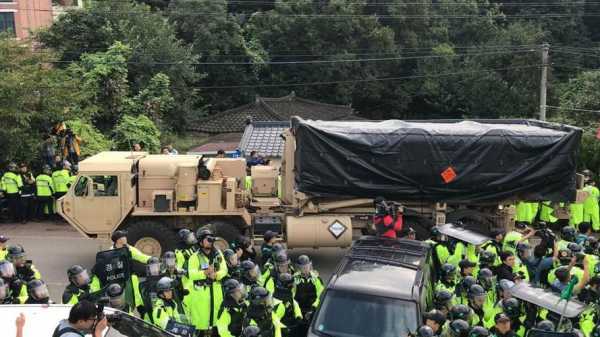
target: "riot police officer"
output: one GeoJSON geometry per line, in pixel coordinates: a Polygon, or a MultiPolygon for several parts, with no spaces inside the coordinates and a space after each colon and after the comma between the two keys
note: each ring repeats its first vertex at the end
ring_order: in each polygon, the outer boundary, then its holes
{"type": "Polygon", "coordinates": [[[51,304],[49,292],[46,283],[43,281],[38,279],[34,279],[27,283],[28,293],[28,298],[25,302],[25,304],[51,304]]]}
{"type": "Polygon", "coordinates": [[[263,274],[263,287],[268,290],[271,294],[274,292],[276,279],[277,279],[279,274],[286,273],[293,274],[293,270],[290,266],[290,259],[285,251],[281,251],[277,253],[273,256],[274,263],[274,267],[267,274],[263,274]]]}
{"type": "Polygon", "coordinates": [[[474,312],[466,305],[462,304],[458,304],[453,306],[450,310],[450,312],[449,317],[451,321],[458,320],[458,319],[463,320],[469,323],[469,325],[472,320],[474,315],[474,312]]]}
{"type": "Polygon", "coordinates": [[[468,305],[474,314],[471,321],[471,325],[478,325],[486,327],[491,326],[492,324],[493,317],[490,312],[485,312],[485,305],[487,297],[486,293],[483,287],[479,284],[475,284],[471,286],[468,292],[468,299],[469,297],[468,305]]]}
{"type": "Polygon", "coordinates": [[[150,258],[150,256],[143,253],[135,247],[128,244],[127,238],[128,232],[125,230],[117,230],[111,235],[111,239],[113,243],[112,249],[119,249],[124,247],[128,250],[130,258],[133,260],[143,264],[146,264],[150,258]]]}
{"type": "Polygon", "coordinates": [[[242,275],[240,280],[244,285],[249,293],[251,289],[255,287],[260,286],[260,271],[258,266],[252,260],[247,260],[242,262],[240,266],[242,275]]]}
{"type": "Polygon", "coordinates": [[[484,269],[485,268],[489,269],[493,271],[496,264],[497,259],[497,255],[493,252],[488,250],[482,250],[479,255],[479,265],[480,269],[484,269]]]}
{"type": "Polygon", "coordinates": [[[7,295],[3,301],[3,304],[21,304],[26,301],[28,296],[27,291],[26,283],[21,280],[16,276],[16,272],[14,266],[11,262],[3,259],[0,263],[0,278],[7,287],[8,291],[7,295]]]}
{"type": "Polygon", "coordinates": [[[240,280],[241,276],[241,269],[239,260],[239,256],[231,249],[227,249],[223,251],[223,255],[227,264],[228,272],[227,278],[232,278],[238,280],[240,280]]]}
{"type": "Polygon", "coordinates": [[[181,323],[186,323],[185,316],[181,304],[177,302],[174,296],[173,280],[167,277],[161,277],[156,284],[157,299],[153,302],[152,317],[153,323],[163,329],[165,329],[170,320],[181,323]]]}
{"type": "Polygon", "coordinates": [[[504,312],[510,319],[511,324],[511,328],[519,337],[523,337],[525,334],[525,327],[523,323],[524,319],[521,310],[521,305],[519,301],[515,298],[510,298],[502,301],[502,307],[504,312]]]}
{"type": "Polygon", "coordinates": [[[245,301],[246,299],[246,290],[243,284],[232,278],[231,278],[223,282],[224,299],[217,315],[217,324],[218,332],[220,337],[232,337],[239,336],[242,332],[242,327],[247,313],[248,307],[245,301]]]}
{"type": "MultiPolygon", "coordinates": [[[[491,310],[497,301],[496,285],[496,281],[494,276],[491,270],[487,268],[479,269],[478,278],[478,282],[483,288],[486,293],[486,300],[484,304],[484,310],[486,311],[491,310]]],[[[491,317],[493,318],[493,314],[491,317]]]]}
{"type": "Polygon", "coordinates": [[[288,273],[280,273],[275,283],[275,289],[273,294],[274,302],[274,311],[282,325],[283,323],[282,332],[283,336],[293,336],[298,335],[297,330],[303,317],[300,307],[294,298],[295,290],[295,282],[293,276],[288,273]]]}
{"type": "MultiPolygon", "coordinates": [[[[295,275],[296,287],[296,291],[295,298],[299,305],[305,322],[309,321],[314,310],[318,307],[321,294],[324,288],[323,282],[317,271],[314,270],[312,262],[307,255],[300,255],[297,260],[296,265],[297,271],[295,275]]],[[[307,323],[305,328],[308,328],[307,323]]]]}
{"type": "Polygon", "coordinates": [[[134,304],[143,319],[150,323],[154,322],[152,316],[153,304],[157,297],[156,287],[158,282],[161,278],[161,264],[159,258],[151,256],[145,268],[146,272],[145,278],[140,283],[137,277],[132,278],[134,281],[134,304]]]}
{"type": "Polygon", "coordinates": [[[427,325],[423,325],[417,329],[416,336],[417,337],[434,337],[435,335],[435,334],[432,328],[427,325]]]}
{"type": "Polygon", "coordinates": [[[250,303],[244,325],[245,327],[251,325],[259,327],[264,337],[282,337],[281,325],[276,315],[272,312],[273,304],[271,294],[264,288],[260,287],[256,287],[251,290],[249,297],[250,303]]]}
{"type": "Polygon", "coordinates": [[[446,263],[441,266],[441,276],[436,285],[435,290],[447,290],[452,293],[454,293],[456,288],[456,268],[453,264],[446,263]]]}
{"type": "Polygon", "coordinates": [[[434,309],[424,314],[424,319],[425,325],[431,328],[434,336],[439,336],[441,333],[444,326],[446,322],[446,316],[441,310],[434,309]]]}
{"type": "Polygon", "coordinates": [[[106,289],[106,294],[109,300],[108,303],[109,306],[115,309],[117,309],[130,314],[133,314],[133,308],[129,305],[125,299],[124,289],[117,283],[114,283],[109,285],[106,289]]]}
{"type": "Polygon", "coordinates": [[[26,260],[26,254],[24,248],[20,245],[15,245],[8,248],[8,260],[12,262],[15,268],[16,274],[17,277],[24,282],[29,282],[34,279],[41,279],[41,274],[33,264],[31,261],[26,260]]]}
{"type": "Polygon", "coordinates": [[[491,267],[495,267],[501,264],[501,260],[499,258],[502,251],[504,236],[505,238],[505,231],[502,229],[494,229],[490,232],[493,239],[487,242],[482,245],[482,250],[487,251],[494,254],[497,257],[491,267]]]}
{"type": "Polygon", "coordinates": [[[548,320],[542,320],[536,324],[535,329],[551,332],[555,331],[555,327],[554,323],[548,320]]]}
{"type": "Polygon", "coordinates": [[[511,320],[506,314],[502,313],[496,314],[494,319],[495,323],[495,326],[491,328],[490,332],[492,337],[516,337],[516,334],[512,331],[511,326],[511,320]]]}
{"type": "Polygon", "coordinates": [[[470,328],[469,323],[464,320],[460,319],[456,319],[451,322],[448,326],[448,335],[451,337],[468,337],[468,335],[470,328]]]}
{"type": "Polygon", "coordinates": [[[477,281],[474,277],[470,276],[465,276],[460,282],[457,286],[455,290],[456,294],[456,302],[454,303],[461,304],[468,304],[469,300],[468,293],[471,287],[477,283],[477,281]]]}
{"type": "Polygon", "coordinates": [[[67,270],[67,274],[69,282],[64,291],[62,296],[62,300],[63,304],[76,304],[82,299],[86,298],[90,293],[90,277],[86,269],[79,265],[74,265],[67,270]]]}
{"type": "Polygon", "coordinates": [[[179,230],[178,235],[179,240],[178,247],[175,251],[177,263],[178,268],[187,269],[187,264],[190,257],[197,251],[197,247],[198,241],[195,235],[191,230],[186,228],[179,230]]]}
{"type": "Polygon", "coordinates": [[[469,332],[469,337],[488,337],[490,334],[489,330],[481,326],[474,326],[469,332]]]}
{"type": "Polygon", "coordinates": [[[450,309],[453,305],[453,294],[447,290],[443,289],[441,290],[437,290],[434,294],[434,308],[441,311],[445,315],[449,315],[450,309]]]}

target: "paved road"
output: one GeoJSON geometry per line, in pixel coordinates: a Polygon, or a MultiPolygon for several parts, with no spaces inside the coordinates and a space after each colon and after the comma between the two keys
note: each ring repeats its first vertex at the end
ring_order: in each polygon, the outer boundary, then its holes
{"type": "MultiPolygon", "coordinates": [[[[48,283],[52,299],[56,302],[60,302],[63,290],[67,283],[66,269],[74,264],[80,264],[90,269],[93,265],[96,252],[100,250],[100,245],[98,241],[84,238],[74,229],[65,223],[29,223],[24,225],[20,224],[0,224],[0,233],[10,238],[9,244],[14,243],[22,244],[25,249],[29,259],[33,260],[34,264],[40,271],[44,280],[48,283]]],[[[324,248],[319,250],[307,249],[298,249],[290,251],[290,257],[294,259],[301,254],[307,254],[313,258],[313,264],[326,282],[338,262],[344,251],[337,248],[324,248]]]]}

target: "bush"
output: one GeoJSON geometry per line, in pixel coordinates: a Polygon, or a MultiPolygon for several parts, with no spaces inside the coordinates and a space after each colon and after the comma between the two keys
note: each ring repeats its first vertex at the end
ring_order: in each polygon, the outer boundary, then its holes
{"type": "Polygon", "coordinates": [[[123,115],[116,125],[114,139],[116,149],[127,151],[132,149],[133,144],[139,143],[143,146],[144,150],[153,153],[158,153],[160,150],[160,138],[161,134],[156,126],[147,116],[143,115],[134,116],[128,115],[123,115]]]}
{"type": "Polygon", "coordinates": [[[90,156],[103,151],[109,151],[112,147],[112,141],[108,139],[102,134],[90,123],[77,119],[64,122],[68,128],[72,129],[74,133],[80,137],[82,141],[80,148],[82,157],[90,156]]]}

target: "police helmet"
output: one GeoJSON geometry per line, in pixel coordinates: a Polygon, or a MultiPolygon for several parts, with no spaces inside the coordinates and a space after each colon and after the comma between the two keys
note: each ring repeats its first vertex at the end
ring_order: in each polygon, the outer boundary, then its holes
{"type": "Polygon", "coordinates": [[[67,272],[69,281],[79,287],[85,286],[86,285],[90,283],[90,279],[86,269],[79,265],[74,265],[68,269],[67,272]]]}
{"type": "Polygon", "coordinates": [[[424,318],[427,320],[431,320],[437,323],[441,326],[442,325],[446,322],[446,315],[442,312],[440,310],[434,309],[426,313],[425,312],[424,318]]]}
{"type": "Polygon", "coordinates": [[[568,249],[559,249],[558,256],[561,265],[567,265],[570,263],[573,256],[571,251],[568,249]]]}
{"type": "Polygon", "coordinates": [[[505,279],[501,279],[498,283],[498,288],[500,291],[504,291],[508,290],[514,286],[515,284],[515,283],[509,280],[505,279]]]}
{"type": "Polygon", "coordinates": [[[443,278],[447,278],[454,275],[456,271],[456,266],[455,266],[452,264],[446,263],[441,266],[441,270],[442,276],[443,278]]]}
{"type": "Polygon", "coordinates": [[[481,326],[476,326],[472,328],[471,329],[468,336],[471,337],[486,337],[490,335],[490,334],[489,330],[481,326]]]}
{"type": "Polygon", "coordinates": [[[214,240],[214,236],[213,232],[209,229],[205,228],[200,228],[196,233],[196,235],[198,242],[202,242],[204,239],[209,238],[209,241],[214,240]]]}
{"type": "Polygon", "coordinates": [[[0,277],[2,278],[9,279],[13,278],[16,274],[14,265],[9,261],[7,260],[1,260],[0,263],[0,277]]]}
{"type": "Polygon", "coordinates": [[[49,298],[49,294],[47,286],[45,282],[41,280],[37,279],[35,279],[28,282],[27,287],[29,296],[37,300],[42,300],[48,298],[49,298]]]}
{"type": "Polygon", "coordinates": [[[572,243],[572,242],[568,244],[567,247],[572,253],[573,254],[582,253],[583,251],[583,247],[580,245],[576,243],[572,243]]]}
{"type": "Polygon", "coordinates": [[[173,290],[173,281],[171,278],[167,277],[163,277],[157,282],[156,286],[157,292],[160,293],[171,290],[173,290]]]}
{"type": "Polygon", "coordinates": [[[240,288],[240,284],[237,280],[233,279],[227,279],[223,284],[223,290],[225,294],[230,295],[238,289],[240,288]]]}
{"type": "Polygon", "coordinates": [[[479,283],[486,288],[489,289],[493,286],[493,281],[494,275],[492,271],[488,268],[483,268],[479,270],[477,278],[479,283]]]}
{"type": "Polygon", "coordinates": [[[521,313],[521,310],[519,301],[515,298],[508,298],[510,299],[506,299],[502,300],[502,306],[504,313],[511,318],[516,318],[520,317],[521,313]]]}
{"type": "Polygon", "coordinates": [[[284,251],[280,251],[274,255],[274,260],[275,264],[280,265],[285,265],[289,264],[290,261],[288,256],[286,252],[284,251]]]}
{"type": "Polygon", "coordinates": [[[86,270],[81,266],[79,265],[74,265],[67,270],[68,278],[70,279],[75,276],[81,273],[86,270]]]}
{"type": "Polygon", "coordinates": [[[10,162],[7,167],[7,168],[9,171],[13,171],[13,172],[17,170],[18,168],[17,164],[14,162],[10,162]]]}
{"type": "Polygon", "coordinates": [[[430,233],[431,237],[436,237],[440,235],[441,233],[438,227],[436,226],[435,226],[431,228],[430,233]]]}
{"type": "Polygon", "coordinates": [[[435,335],[431,327],[427,326],[428,325],[424,325],[419,328],[418,328],[416,336],[419,337],[434,337],[435,335]]]}
{"type": "Polygon", "coordinates": [[[449,305],[453,297],[452,293],[446,290],[442,289],[443,290],[437,290],[434,295],[434,302],[436,306],[449,305]]]}
{"type": "Polygon", "coordinates": [[[42,168],[42,172],[47,175],[50,175],[52,171],[51,167],[49,165],[45,164],[42,168]]]}
{"type": "Polygon", "coordinates": [[[261,306],[261,305],[265,306],[269,305],[270,295],[270,294],[265,288],[261,287],[255,287],[251,289],[249,296],[249,300],[251,304],[252,305],[261,306]]]}
{"type": "Polygon", "coordinates": [[[467,306],[463,304],[458,304],[453,306],[450,310],[450,319],[453,320],[461,319],[464,320],[468,320],[469,317],[471,313],[471,309],[467,306]]]}
{"type": "Polygon", "coordinates": [[[297,264],[300,268],[301,267],[308,265],[312,263],[310,259],[307,255],[300,255],[297,260],[297,264]]]}
{"type": "Polygon", "coordinates": [[[223,255],[226,260],[229,261],[229,258],[234,255],[237,254],[231,249],[226,249],[223,251],[223,255]]]}
{"type": "Polygon", "coordinates": [[[114,234],[111,235],[111,239],[113,243],[114,243],[121,238],[126,237],[127,237],[128,233],[126,230],[118,230],[112,233],[114,234]]]}
{"type": "Polygon", "coordinates": [[[9,260],[12,260],[25,257],[25,252],[24,248],[20,245],[12,245],[8,247],[8,253],[7,255],[9,260]]]}
{"type": "Polygon", "coordinates": [[[543,320],[536,324],[536,329],[540,330],[547,331],[551,332],[555,330],[555,326],[554,323],[548,320],[543,320]]]}
{"type": "Polygon", "coordinates": [[[245,272],[248,272],[256,268],[256,264],[251,260],[244,260],[246,261],[242,261],[240,265],[241,269],[245,272]]]}
{"type": "Polygon", "coordinates": [[[186,228],[179,230],[178,235],[179,238],[181,242],[185,243],[187,245],[192,245],[197,244],[198,241],[196,237],[192,231],[186,228]]]}
{"type": "Polygon", "coordinates": [[[518,250],[521,254],[522,253],[526,251],[531,250],[532,246],[525,242],[519,242],[516,246],[517,252],[518,250]]]}
{"type": "Polygon", "coordinates": [[[462,289],[466,292],[474,285],[478,282],[477,281],[474,277],[470,276],[465,276],[461,281],[461,285],[462,289]]]}
{"type": "Polygon", "coordinates": [[[119,284],[115,283],[108,285],[106,292],[109,297],[113,298],[121,296],[123,293],[123,289],[119,284]]]}
{"type": "Polygon", "coordinates": [[[146,266],[146,269],[147,275],[154,276],[158,276],[160,273],[160,260],[156,257],[153,256],[148,259],[146,266]]]}
{"type": "Polygon", "coordinates": [[[460,319],[456,319],[451,322],[449,326],[449,329],[451,336],[456,337],[467,337],[469,332],[470,327],[467,321],[460,319]]]}
{"type": "Polygon", "coordinates": [[[285,251],[285,248],[283,244],[279,243],[274,243],[272,247],[272,252],[275,254],[282,251],[285,251]]]}
{"type": "Polygon", "coordinates": [[[587,238],[584,243],[584,250],[586,254],[595,254],[597,253],[598,245],[598,239],[592,236],[591,236],[587,238]]]}
{"type": "Polygon", "coordinates": [[[561,236],[563,240],[569,241],[573,242],[576,241],[576,230],[574,227],[570,226],[566,226],[561,229],[561,236]]]}
{"type": "Polygon", "coordinates": [[[484,265],[490,266],[494,264],[496,259],[496,254],[492,252],[486,250],[482,250],[484,251],[481,251],[479,256],[480,258],[480,263],[484,265]]]}
{"type": "Polygon", "coordinates": [[[293,288],[294,284],[294,280],[293,276],[289,273],[282,273],[278,275],[277,286],[281,288],[289,289],[293,288]]]}
{"type": "Polygon", "coordinates": [[[557,279],[562,282],[568,280],[570,272],[570,271],[568,266],[559,266],[554,272],[557,279]]]}
{"type": "Polygon", "coordinates": [[[242,332],[242,337],[260,337],[262,336],[260,328],[256,326],[248,326],[244,328],[242,332]]]}
{"type": "Polygon", "coordinates": [[[469,298],[474,298],[480,296],[484,296],[487,294],[486,293],[484,289],[481,285],[477,284],[473,284],[469,289],[468,294],[469,298]]]}

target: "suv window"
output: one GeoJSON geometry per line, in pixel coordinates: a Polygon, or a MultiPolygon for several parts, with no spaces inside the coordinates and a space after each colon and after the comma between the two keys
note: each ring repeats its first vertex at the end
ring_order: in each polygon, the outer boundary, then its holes
{"type": "Polygon", "coordinates": [[[337,290],[328,290],[325,296],[313,325],[313,329],[318,335],[325,336],[356,337],[370,337],[374,336],[387,337],[405,337],[416,331],[419,320],[416,303],[403,300],[355,293],[337,290]]]}
{"type": "Polygon", "coordinates": [[[87,196],[88,194],[88,186],[89,178],[85,176],[81,176],[78,180],[75,187],[74,192],[75,196],[81,197],[83,196],[87,196]]]}

